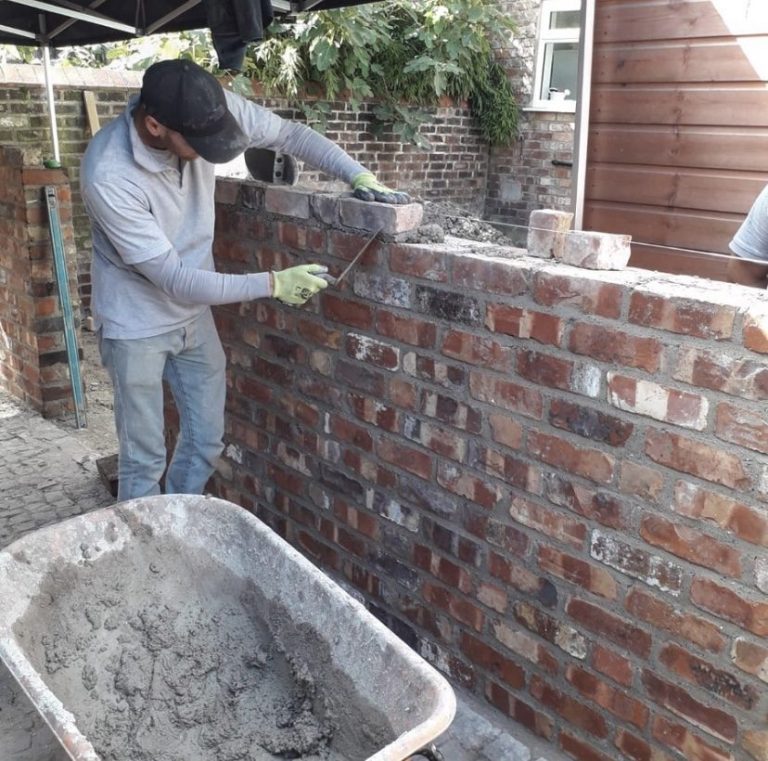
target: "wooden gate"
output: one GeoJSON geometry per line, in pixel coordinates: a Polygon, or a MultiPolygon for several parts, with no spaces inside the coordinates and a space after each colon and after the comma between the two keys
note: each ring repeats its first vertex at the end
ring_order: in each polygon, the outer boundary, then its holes
{"type": "Polygon", "coordinates": [[[760,190],[768,183],[768,2],[764,0],[597,0],[596,7],[588,158],[584,208],[584,228],[633,235],[633,266],[724,279],[726,259],[662,248],[669,247],[729,254],[728,244],[760,190]]]}

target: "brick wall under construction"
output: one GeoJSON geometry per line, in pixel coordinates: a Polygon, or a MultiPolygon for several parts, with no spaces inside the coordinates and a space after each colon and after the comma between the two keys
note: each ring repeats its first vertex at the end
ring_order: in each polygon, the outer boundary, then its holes
{"type": "Polygon", "coordinates": [[[713,282],[637,270],[605,271],[582,269],[475,242],[428,245],[400,244],[397,233],[413,223],[408,210],[278,188],[219,181],[216,256],[226,272],[256,271],[319,260],[339,272],[372,230],[384,224],[384,232],[343,289],[330,289],[303,309],[265,300],[216,310],[229,361],[226,458],[214,487],[220,495],[245,506],[363,599],[371,611],[451,678],[580,761],[651,760],[763,761],[768,753],[768,647],[768,417],[767,412],[768,300],[763,292],[713,282]]]}

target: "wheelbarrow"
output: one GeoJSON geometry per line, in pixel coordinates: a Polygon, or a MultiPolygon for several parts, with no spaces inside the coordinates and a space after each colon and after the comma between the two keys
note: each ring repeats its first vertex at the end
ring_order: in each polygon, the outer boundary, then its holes
{"type": "Polygon", "coordinates": [[[432,743],[449,725],[455,713],[455,696],[447,681],[355,600],[258,519],[233,503],[210,497],[175,495],[138,499],[97,510],[30,533],[0,552],[0,657],[73,761],[210,761],[221,758],[398,761],[435,750],[432,743]]]}

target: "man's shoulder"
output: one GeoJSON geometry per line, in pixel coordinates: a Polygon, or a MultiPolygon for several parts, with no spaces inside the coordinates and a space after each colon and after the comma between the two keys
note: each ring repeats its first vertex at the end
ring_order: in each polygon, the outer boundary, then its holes
{"type": "Polygon", "coordinates": [[[102,127],[93,137],[86,148],[81,164],[81,180],[87,182],[94,182],[106,176],[119,176],[128,172],[135,163],[131,149],[129,132],[125,115],[123,114],[102,127]]]}

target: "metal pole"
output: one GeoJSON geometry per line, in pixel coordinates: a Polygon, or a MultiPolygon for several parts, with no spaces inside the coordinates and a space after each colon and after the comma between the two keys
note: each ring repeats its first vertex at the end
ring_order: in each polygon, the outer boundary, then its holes
{"type": "Polygon", "coordinates": [[[50,46],[45,42],[42,47],[46,88],[51,131],[54,161],[60,164],[60,156],[56,115],[53,86],[51,73],[50,52],[50,46]]]}
{"type": "Polygon", "coordinates": [[[594,42],[594,25],[596,0],[583,0],[581,11],[581,39],[579,61],[579,93],[576,119],[573,184],[574,229],[579,230],[583,229],[584,197],[586,186],[587,153],[588,145],[591,98],[591,88],[594,42]]]}

